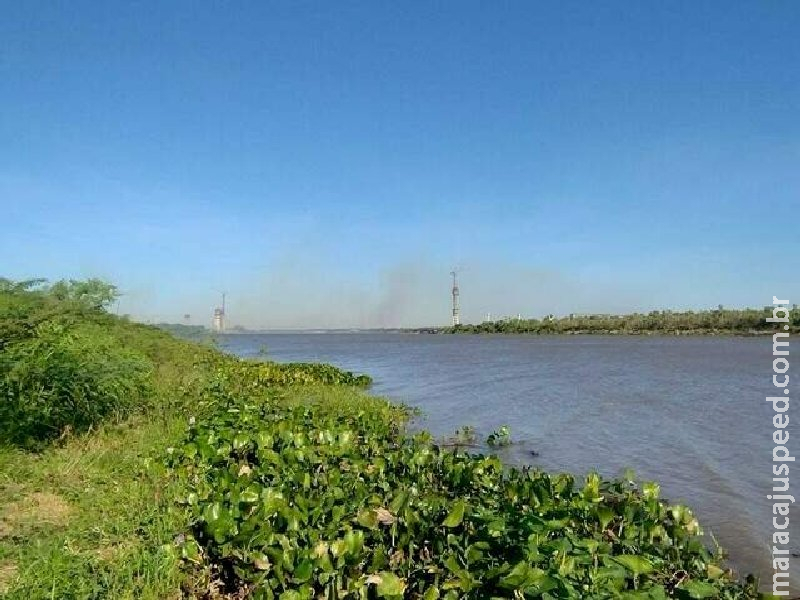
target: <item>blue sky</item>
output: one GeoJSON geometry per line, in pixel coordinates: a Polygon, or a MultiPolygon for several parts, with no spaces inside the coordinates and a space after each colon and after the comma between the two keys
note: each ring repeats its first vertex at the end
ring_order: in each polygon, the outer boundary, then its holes
{"type": "Polygon", "coordinates": [[[449,271],[456,264],[461,271],[463,314],[471,322],[492,315],[638,310],[769,304],[773,294],[800,301],[800,76],[800,6],[795,2],[539,2],[369,2],[115,3],[16,3],[5,6],[0,28],[0,274],[14,278],[100,276],[116,281],[125,293],[119,309],[143,319],[174,320],[189,312],[196,323],[207,324],[219,290],[228,290],[230,320],[250,326],[389,326],[447,322],[449,271]]]}

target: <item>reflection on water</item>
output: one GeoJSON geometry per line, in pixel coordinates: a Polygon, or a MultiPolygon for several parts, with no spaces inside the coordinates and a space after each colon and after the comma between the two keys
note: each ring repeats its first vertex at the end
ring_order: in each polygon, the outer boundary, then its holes
{"type": "MultiPolygon", "coordinates": [[[[664,496],[693,506],[703,526],[729,551],[733,565],[756,571],[764,580],[771,580],[771,505],[766,497],[771,488],[772,410],[763,398],[771,392],[771,338],[567,336],[468,336],[384,334],[275,334],[223,336],[221,347],[243,356],[256,356],[265,345],[270,359],[282,361],[325,361],[350,370],[368,373],[375,379],[374,392],[421,408],[421,424],[437,436],[451,435],[458,426],[474,425],[481,440],[500,425],[509,424],[515,444],[502,452],[505,461],[582,474],[592,469],[610,477],[632,467],[640,478],[659,480],[664,496]]],[[[793,551],[800,551],[800,518],[791,520],[793,551]]],[[[792,582],[800,581],[800,559],[793,560],[792,582]]],[[[788,428],[792,440],[800,437],[796,418],[788,428]]]]}

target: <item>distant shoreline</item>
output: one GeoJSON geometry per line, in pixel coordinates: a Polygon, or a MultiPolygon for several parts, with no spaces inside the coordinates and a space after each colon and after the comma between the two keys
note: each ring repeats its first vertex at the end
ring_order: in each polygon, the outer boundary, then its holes
{"type": "Polygon", "coordinates": [[[642,337],[754,337],[769,336],[772,332],[755,330],[748,331],[728,330],[686,330],[664,331],[642,330],[621,331],[585,330],[562,332],[501,332],[479,331],[453,331],[451,327],[408,329],[290,329],[228,331],[214,335],[234,336],[239,335],[321,335],[344,334],[355,335],[378,334],[414,335],[503,335],[556,336],[560,337],[577,336],[619,336],[642,337]]]}
{"type": "Polygon", "coordinates": [[[484,335],[490,334],[501,335],[515,335],[568,336],[596,336],[600,335],[609,336],[654,337],[754,337],[769,336],[773,332],[757,330],[690,330],[685,330],[577,330],[557,332],[544,331],[540,332],[496,332],[474,331],[446,331],[447,334],[484,335]]]}
{"type": "MultiPolygon", "coordinates": [[[[721,306],[716,309],[701,311],[682,311],[664,310],[620,315],[608,314],[571,314],[567,316],[557,317],[551,314],[540,318],[505,317],[497,320],[488,320],[477,324],[435,325],[412,327],[289,328],[252,330],[236,325],[227,328],[221,335],[286,334],[366,334],[370,333],[419,334],[501,334],[560,335],[667,336],[725,336],[748,337],[770,335],[775,332],[766,319],[772,316],[771,307],[760,308],[726,309],[721,306]]],[[[199,338],[209,334],[220,335],[201,326],[191,326],[172,324],[158,324],[162,328],[181,337],[199,338]]],[[[795,304],[792,309],[788,332],[792,334],[800,334],[800,311],[795,304]]]]}

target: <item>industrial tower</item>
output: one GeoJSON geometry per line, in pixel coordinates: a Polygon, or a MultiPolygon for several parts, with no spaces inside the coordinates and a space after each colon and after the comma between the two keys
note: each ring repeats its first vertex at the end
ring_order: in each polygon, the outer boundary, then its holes
{"type": "Polygon", "coordinates": [[[226,295],[223,291],[222,296],[222,306],[214,309],[214,312],[212,324],[212,331],[219,333],[223,333],[225,328],[225,299],[226,295]]]}
{"type": "Polygon", "coordinates": [[[457,282],[457,274],[454,269],[451,273],[453,279],[452,294],[452,325],[457,327],[460,323],[459,308],[459,290],[457,282]]]}

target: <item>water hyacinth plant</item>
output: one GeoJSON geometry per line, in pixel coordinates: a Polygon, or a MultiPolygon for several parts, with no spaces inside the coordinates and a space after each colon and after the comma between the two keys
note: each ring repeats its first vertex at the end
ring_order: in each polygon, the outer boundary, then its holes
{"type": "MultiPolygon", "coordinates": [[[[188,566],[211,575],[225,590],[255,598],[655,598],[757,598],[753,584],[739,585],[701,541],[698,523],[688,509],[661,501],[657,485],[605,480],[592,473],[582,483],[565,474],[551,475],[535,469],[505,470],[497,458],[440,449],[426,433],[410,436],[403,433],[404,412],[390,404],[347,387],[338,392],[311,387],[301,393],[272,385],[261,368],[241,361],[220,367],[205,391],[198,416],[170,462],[189,490],[183,501],[191,526],[179,549],[188,566]]],[[[330,371],[309,372],[292,378],[313,384],[314,374],[353,383],[359,380],[330,371]]],[[[288,375],[272,370],[279,380],[288,375]]]]}
{"type": "Polygon", "coordinates": [[[501,447],[511,445],[510,429],[507,425],[503,425],[489,435],[486,441],[487,445],[491,447],[501,447]]]}

